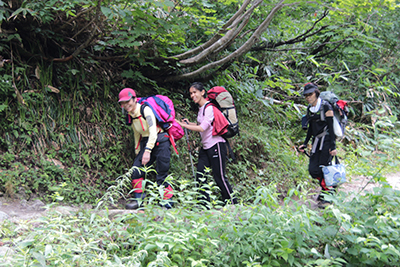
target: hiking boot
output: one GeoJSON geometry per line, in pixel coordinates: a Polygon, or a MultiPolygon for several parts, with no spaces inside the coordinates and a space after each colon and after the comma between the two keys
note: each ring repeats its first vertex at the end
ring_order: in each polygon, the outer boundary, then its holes
{"type": "Polygon", "coordinates": [[[324,209],[325,208],[332,204],[332,202],[330,201],[323,200],[318,203],[318,208],[324,209]]]}
{"type": "Polygon", "coordinates": [[[321,191],[321,192],[316,199],[318,201],[324,201],[324,195],[322,194],[330,195],[334,195],[338,192],[337,191],[335,187],[330,189],[327,191],[323,191],[325,190],[321,191]]]}
{"type": "Polygon", "coordinates": [[[131,210],[135,210],[139,208],[140,206],[138,202],[139,201],[134,200],[126,204],[125,208],[131,210]]]}
{"type": "Polygon", "coordinates": [[[322,194],[321,192],[319,195],[318,195],[316,200],[319,201],[323,201],[324,199],[323,195],[322,194]]]}
{"type": "Polygon", "coordinates": [[[164,205],[162,206],[167,209],[171,209],[173,206],[173,202],[170,202],[164,205]]]}
{"type": "Polygon", "coordinates": [[[166,209],[170,209],[174,206],[174,202],[170,199],[169,201],[163,200],[162,202],[163,204],[160,203],[160,206],[166,209]]]}
{"type": "Polygon", "coordinates": [[[134,193],[134,196],[136,200],[133,199],[133,200],[125,205],[126,209],[136,210],[137,209],[142,207],[143,205],[143,199],[144,199],[146,195],[143,193],[134,193]],[[139,205],[138,199],[141,203],[139,205]]]}

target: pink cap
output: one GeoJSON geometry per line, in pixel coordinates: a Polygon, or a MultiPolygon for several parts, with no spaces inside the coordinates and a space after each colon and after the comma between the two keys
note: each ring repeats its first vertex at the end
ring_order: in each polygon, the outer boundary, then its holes
{"type": "Polygon", "coordinates": [[[119,96],[119,101],[117,102],[125,101],[129,101],[132,97],[136,97],[136,94],[134,90],[130,88],[124,88],[124,89],[120,91],[119,96]]]}

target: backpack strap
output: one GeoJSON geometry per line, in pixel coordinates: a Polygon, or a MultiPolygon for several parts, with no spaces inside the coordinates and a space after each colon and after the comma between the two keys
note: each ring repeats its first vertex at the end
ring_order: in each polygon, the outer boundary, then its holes
{"type": "Polygon", "coordinates": [[[168,136],[169,139],[172,146],[173,146],[174,150],[175,151],[177,155],[179,155],[176,145],[175,141],[173,137],[169,131],[170,130],[167,130],[168,136]]]}
{"type": "Polygon", "coordinates": [[[205,111],[208,106],[211,105],[212,107],[213,103],[209,101],[209,102],[206,103],[204,108],[203,111],[203,117],[205,115],[205,111]]]}
{"type": "Polygon", "coordinates": [[[325,113],[323,112],[324,110],[324,108],[323,108],[326,102],[324,99],[322,99],[319,111],[320,113],[321,121],[325,121],[325,113]]]}
{"type": "Polygon", "coordinates": [[[133,119],[130,115],[129,113],[126,113],[125,123],[126,125],[131,126],[132,124],[132,119],[133,119]]]}
{"type": "Polygon", "coordinates": [[[140,112],[142,117],[145,118],[144,112],[145,104],[141,104],[140,112]]]}
{"type": "MultiPolygon", "coordinates": [[[[323,112],[323,108],[326,102],[326,100],[322,99],[318,113],[319,111],[320,113],[320,119],[321,121],[325,121],[325,113],[323,112]]],[[[311,111],[310,112],[310,107],[312,106],[308,105],[307,110],[306,117],[307,115],[307,120],[309,120],[311,111]]]]}

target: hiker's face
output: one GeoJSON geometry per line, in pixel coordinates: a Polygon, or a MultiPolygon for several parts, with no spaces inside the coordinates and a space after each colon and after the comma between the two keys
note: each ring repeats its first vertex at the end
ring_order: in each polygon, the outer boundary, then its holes
{"type": "Polygon", "coordinates": [[[193,87],[191,87],[189,91],[190,92],[190,96],[194,102],[194,103],[199,104],[199,103],[204,97],[204,91],[201,91],[193,87]]]}
{"type": "Polygon", "coordinates": [[[309,104],[313,104],[317,99],[316,94],[314,91],[313,93],[307,94],[305,96],[306,99],[309,104]]]}
{"type": "Polygon", "coordinates": [[[137,103],[136,101],[136,97],[132,97],[129,101],[124,101],[120,102],[121,105],[127,112],[132,113],[133,113],[136,107],[137,103]]]}

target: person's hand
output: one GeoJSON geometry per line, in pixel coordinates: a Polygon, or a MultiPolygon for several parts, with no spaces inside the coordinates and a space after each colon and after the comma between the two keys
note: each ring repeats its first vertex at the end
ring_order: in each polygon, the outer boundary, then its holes
{"type": "Polygon", "coordinates": [[[330,152],[331,157],[332,156],[336,156],[337,154],[337,153],[336,149],[332,150],[330,152]]]}
{"type": "Polygon", "coordinates": [[[142,165],[145,166],[150,160],[150,154],[151,152],[147,150],[146,149],[142,157],[142,165]]]}
{"type": "Polygon", "coordinates": [[[306,148],[306,145],[303,144],[299,146],[298,149],[300,152],[304,153],[304,149],[306,148]]]}
{"type": "Polygon", "coordinates": [[[188,119],[184,118],[180,121],[183,123],[189,124],[189,123],[188,119]]]}
{"type": "Polygon", "coordinates": [[[176,119],[175,120],[181,127],[182,125],[181,121],[180,121],[176,119]]]}

